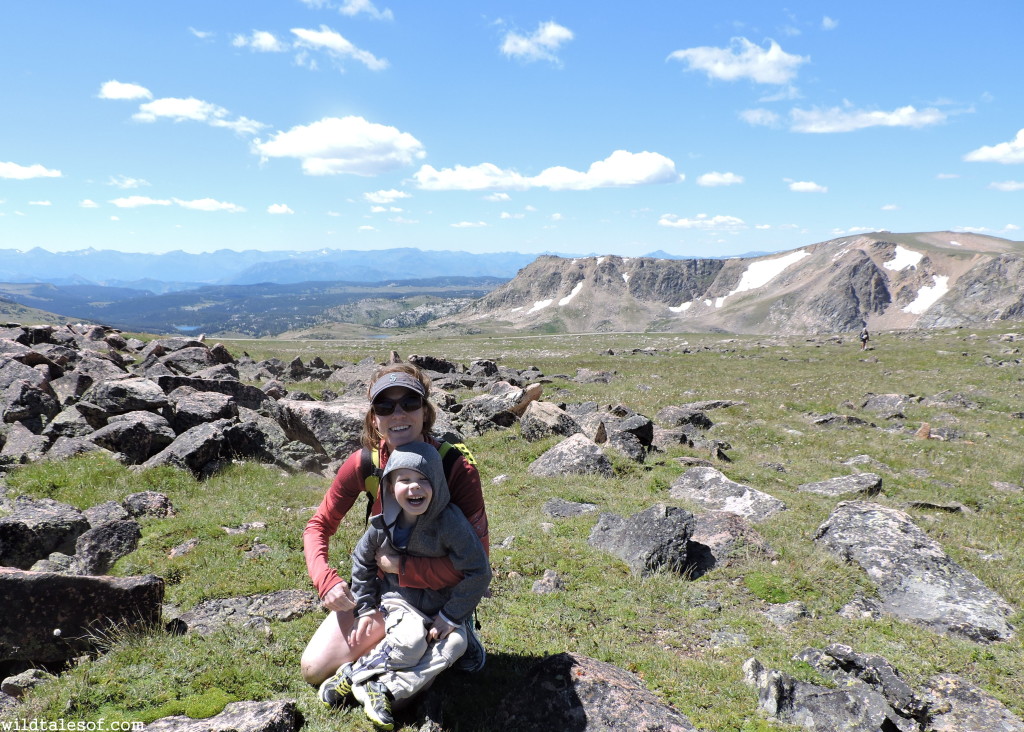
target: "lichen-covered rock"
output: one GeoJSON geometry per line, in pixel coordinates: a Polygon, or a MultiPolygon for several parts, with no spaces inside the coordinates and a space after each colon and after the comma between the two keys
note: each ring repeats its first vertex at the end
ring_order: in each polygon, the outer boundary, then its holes
{"type": "Polygon", "coordinates": [[[916,526],[906,513],[871,502],[849,501],[838,504],[826,522],[818,528],[813,540],[842,559],[859,565],[878,588],[883,611],[939,632],[959,635],[978,642],[1002,641],[1014,637],[1014,629],[1007,620],[1014,610],[1007,602],[948,556],[937,542],[916,526]]]}
{"type": "Polygon", "coordinates": [[[925,684],[924,695],[933,711],[927,729],[931,732],[962,732],[969,730],[1000,732],[1024,732],[1024,722],[1013,714],[997,699],[972,683],[952,674],[942,674],[932,678],[925,684]]]}
{"type": "Polygon", "coordinates": [[[205,719],[193,719],[183,715],[163,718],[149,724],[145,728],[146,732],[297,732],[303,724],[303,718],[294,700],[261,701],[245,701],[229,703],[219,715],[205,719]]]}
{"type": "Polygon", "coordinates": [[[531,475],[546,477],[556,477],[571,474],[595,474],[611,476],[613,472],[612,465],[599,446],[580,433],[567,438],[551,448],[540,456],[529,466],[528,471],[531,475]]]}
{"type": "Polygon", "coordinates": [[[206,636],[227,625],[240,625],[244,627],[263,628],[272,620],[286,622],[318,609],[320,605],[318,599],[313,593],[299,590],[283,590],[241,597],[207,600],[200,603],[194,608],[184,613],[172,622],[171,629],[179,633],[194,633],[206,636]]]}
{"type": "Polygon", "coordinates": [[[717,469],[708,467],[694,467],[689,469],[672,483],[669,493],[672,498],[692,501],[706,508],[735,513],[755,523],[764,521],[787,507],[782,501],[770,495],[729,479],[717,469]]]}
{"type": "Polygon", "coordinates": [[[832,497],[849,494],[860,494],[872,496],[880,492],[882,487],[882,479],[879,475],[872,473],[858,473],[847,476],[840,476],[822,481],[797,485],[798,490],[832,497]]]}
{"type": "Polygon", "coordinates": [[[11,504],[12,510],[9,515],[0,517],[0,566],[28,569],[38,560],[47,558],[53,551],[72,555],[78,537],[89,529],[88,520],[77,508],[49,499],[35,499],[19,495],[11,504]]]}

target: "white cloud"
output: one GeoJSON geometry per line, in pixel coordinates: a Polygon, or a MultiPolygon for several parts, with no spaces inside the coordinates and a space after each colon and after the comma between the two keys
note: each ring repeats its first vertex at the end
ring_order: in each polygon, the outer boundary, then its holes
{"type": "Polygon", "coordinates": [[[463,221],[449,225],[453,228],[477,228],[486,227],[487,225],[484,221],[471,222],[467,221],[463,221]]]}
{"type": "Polygon", "coordinates": [[[658,225],[672,228],[693,229],[699,230],[732,231],[747,228],[745,223],[742,219],[732,216],[717,215],[711,217],[702,213],[691,219],[680,217],[674,214],[663,214],[658,221],[658,225]]]}
{"type": "Polygon", "coordinates": [[[941,173],[936,175],[937,180],[946,180],[957,179],[960,177],[959,174],[941,173]]]}
{"type": "Polygon", "coordinates": [[[376,231],[376,228],[372,226],[368,225],[363,225],[359,227],[358,226],[358,231],[376,231]]]}
{"type": "Polygon", "coordinates": [[[770,110],[760,108],[756,109],[751,109],[740,111],[739,117],[749,124],[756,126],[761,126],[774,127],[779,125],[780,119],[778,114],[770,110]]]}
{"type": "Polygon", "coordinates": [[[1024,163],[1024,129],[1020,129],[1014,140],[990,146],[984,146],[968,153],[964,157],[964,161],[977,162],[992,162],[1008,164],[1024,163]]]}
{"type": "Polygon", "coordinates": [[[498,192],[484,196],[484,200],[495,202],[506,202],[512,199],[509,194],[502,192],[498,192]]]}
{"type": "Polygon", "coordinates": [[[412,194],[394,189],[382,190],[374,192],[364,193],[363,198],[370,203],[384,204],[391,203],[397,200],[402,199],[410,198],[412,194]]]}
{"type": "Polygon", "coordinates": [[[870,111],[836,107],[825,109],[815,108],[807,110],[796,108],[790,111],[791,130],[796,132],[811,133],[826,133],[847,132],[874,127],[909,127],[918,128],[943,123],[947,117],[945,113],[935,107],[918,110],[914,106],[908,105],[889,112],[878,110],[870,111]]]}
{"type": "Polygon", "coordinates": [[[557,53],[563,44],[573,39],[574,35],[572,31],[552,21],[540,24],[534,32],[527,37],[514,32],[509,32],[502,43],[501,52],[507,56],[517,58],[527,62],[545,60],[559,63],[557,53]]]}
{"type": "Polygon", "coordinates": [[[296,46],[315,50],[324,51],[338,62],[348,59],[353,59],[363,64],[371,70],[384,70],[390,65],[386,59],[379,59],[369,52],[358,48],[338,33],[325,25],[321,25],[320,30],[294,28],[290,31],[297,37],[296,46]]]}
{"type": "Polygon", "coordinates": [[[141,98],[152,99],[152,93],[146,88],[140,85],[132,83],[124,83],[112,80],[102,84],[98,97],[104,99],[128,100],[141,98]]]}
{"type": "Polygon", "coordinates": [[[827,30],[833,30],[838,27],[839,23],[838,21],[828,16],[824,16],[821,25],[822,29],[827,30]]]}
{"type": "Polygon", "coordinates": [[[268,141],[255,140],[253,147],[263,158],[293,157],[302,160],[302,170],[309,175],[354,174],[364,176],[373,176],[412,164],[426,155],[422,145],[416,138],[393,127],[369,122],[361,117],[350,116],[342,118],[329,117],[304,126],[297,126],[288,131],[275,133],[268,141]]]}
{"type": "Polygon", "coordinates": [[[847,229],[834,228],[831,233],[835,236],[842,236],[851,235],[859,233],[872,232],[881,231],[878,227],[854,226],[847,229]]]}
{"type": "Polygon", "coordinates": [[[393,14],[391,10],[386,8],[382,11],[377,8],[371,0],[345,0],[339,9],[340,13],[347,16],[354,16],[360,13],[365,13],[374,19],[383,20],[393,20],[393,14]]]}
{"type": "Polygon", "coordinates": [[[553,221],[560,221],[564,220],[564,215],[556,212],[550,215],[550,219],[553,221]]]}
{"type": "Polygon", "coordinates": [[[116,216],[117,215],[113,215],[109,217],[111,221],[120,221],[120,217],[116,216]]]}
{"type": "Polygon", "coordinates": [[[152,205],[167,206],[171,205],[172,201],[164,199],[155,199],[145,196],[130,196],[111,200],[110,203],[120,208],[135,208],[152,205]]]}
{"type": "Polygon", "coordinates": [[[711,78],[732,81],[744,78],[763,84],[787,84],[794,78],[800,65],[809,61],[809,57],[790,54],[783,51],[777,42],[770,41],[768,49],[763,49],[745,38],[732,38],[730,48],[700,47],[678,50],[670,54],[668,58],[682,61],[687,64],[687,70],[703,71],[711,78]]]}
{"type": "Polygon", "coordinates": [[[132,178],[124,175],[120,175],[116,176],[111,176],[106,184],[123,189],[133,189],[145,186],[150,186],[149,182],[143,179],[132,178]]]}
{"type": "Polygon", "coordinates": [[[801,193],[827,193],[828,188],[811,181],[793,181],[789,183],[789,190],[801,193]]]}
{"type": "Polygon", "coordinates": [[[29,205],[40,206],[48,207],[52,205],[52,202],[48,200],[39,200],[35,201],[28,201],[29,205]]]}
{"type": "Polygon", "coordinates": [[[98,204],[90,199],[83,199],[79,204],[80,207],[85,208],[98,208],[99,206],[98,204]]]}
{"type": "Polygon", "coordinates": [[[988,187],[991,189],[1007,192],[1012,192],[1024,190],[1024,182],[1018,181],[1006,181],[1002,182],[996,182],[990,183],[988,187]]]}
{"type": "Polygon", "coordinates": [[[63,177],[60,170],[49,169],[39,164],[34,164],[29,166],[25,166],[12,162],[0,162],[0,178],[8,179],[23,180],[47,177],[63,177]]]}
{"type": "Polygon", "coordinates": [[[232,203],[225,202],[221,202],[211,198],[205,198],[188,201],[175,198],[174,202],[180,206],[187,209],[210,212],[225,211],[232,213],[244,212],[245,208],[232,203]]]}
{"type": "Polygon", "coordinates": [[[289,47],[270,32],[264,31],[253,30],[249,36],[242,34],[235,35],[232,41],[232,45],[236,47],[247,47],[257,52],[285,52],[289,47]]]}
{"type": "Polygon", "coordinates": [[[657,153],[647,152],[633,153],[619,149],[605,159],[591,164],[586,173],[560,166],[550,167],[533,177],[527,177],[515,171],[502,169],[490,163],[467,167],[459,165],[455,167],[438,170],[426,164],[413,176],[419,187],[425,190],[478,190],[547,188],[551,190],[588,190],[593,188],[634,186],[661,183],[673,183],[682,180],[684,176],[678,173],[672,160],[657,153]]]}
{"type": "Polygon", "coordinates": [[[189,26],[189,32],[199,39],[204,40],[210,38],[214,35],[212,32],[204,31],[199,30],[189,26]]]}
{"type": "Polygon", "coordinates": [[[697,180],[697,184],[704,187],[711,187],[726,186],[738,184],[742,184],[744,180],[743,176],[728,172],[723,173],[717,172],[710,172],[700,176],[697,180]]]}
{"type": "Polygon", "coordinates": [[[900,210],[900,206],[893,204],[885,204],[880,208],[884,211],[893,211],[900,210]]]}
{"type": "Polygon", "coordinates": [[[267,213],[273,215],[294,214],[294,212],[287,204],[271,204],[267,209],[267,213]]]}
{"type": "Polygon", "coordinates": [[[504,220],[517,219],[524,219],[526,214],[520,213],[501,212],[500,219],[504,220]]]}
{"type": "Polygon", "coordinates": [[[162,98],[140,105],[138,112],[132,118],[142,122],[152,123],[161,118],[169,118],[176,122],[187,121],[195,121],[205,123],[215,127],[229,128],[239,133],[254,134],[267,125],[242,117],[232,120],[228,119],[229,113],[226,109],[205,101],[191,97],[189,98],[162,98]]]}

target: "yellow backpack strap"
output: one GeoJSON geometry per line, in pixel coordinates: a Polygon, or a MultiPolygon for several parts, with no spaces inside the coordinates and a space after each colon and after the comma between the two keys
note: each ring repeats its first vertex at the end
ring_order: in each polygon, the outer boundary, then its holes
{"type": "Polygon", "coordinates": [[[453,443],[443,442],[439,448],[439,453],[442,459],[445,476],[449,477],[455,463],[460,457],[464,457],[470,465],[476,465],[475,459],[467,446],[463,443],[453,443]]]}
{"type": "Polygon", "coordinates": [[[364,525],[368,523],[372,512],[372,508],[379,490],[381,472],[380,465],[380,456],[378,448],[371,449],[364,446],[361,450],[360,471],[363,476],[365,493],[367,500],[364,525]]]}

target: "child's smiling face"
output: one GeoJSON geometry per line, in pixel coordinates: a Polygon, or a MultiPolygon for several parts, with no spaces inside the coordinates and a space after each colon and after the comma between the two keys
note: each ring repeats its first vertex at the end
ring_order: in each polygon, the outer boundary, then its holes
{"type": "Polygon", "coordinates": [[[433,488],[429,480],[422,474],[410,468],[400,468],[390,473],[389,477],[392,483],[396,501],[406,517],[417,517],[425,513],[429,506],[432,498],[433,488]]]}

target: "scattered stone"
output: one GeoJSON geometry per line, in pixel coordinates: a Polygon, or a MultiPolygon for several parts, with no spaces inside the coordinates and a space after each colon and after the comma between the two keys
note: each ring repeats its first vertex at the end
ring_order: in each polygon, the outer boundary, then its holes
{"type": "Polygon", "coordinates": [[[771,622],[779,628],[783,628],[792,625],[802,618],[810,617],[806,605],[798,600],[786,603],[778,604],[772,604],[765,612],[765,614],[771,622]]]}
{"type": "Polygon", "coordinates": [[[20,699],[27,692],[39,685],[55,678],[53,675],[41,669],[30,669],[16,675],[5,678],[0,684],[0,692],[16,699],[20,699]]]}
{"type": "Polygon", "coordinates": [[[963,732],[970,730],[1008,732],[1024,732],[1024,722],[1017,718],[998,700],[977,686],[955,675],[949,674],[939,674],[925,683],[924,696],[933,712],[928,725],[929,732],[963,732]]]}
{"type": "Polygon", "coordinates": [[[174,558],[186,555],[195,549],[200,543],[200,539],[197,537],[193,537],[172,548],[168,555],[169,558],[174,558]]]}
{"type": "Polygon", "coordinates": [[[667,705],[643,686],[636,675],[607,663],[576,654],[561,653],[539,661],[500,703],[494,715],[501,728],[521,732],[548,732],[552,730],[575,730],[579,732],[603,730],[631,730],[635,732],[699,732],[689,720],[677,710],[667,705]]]}
{"type": "Polygon", "coordinates": [[[582,503],[569,501],[559,498],[554,498],[547,501],[542,508],[542,512],[546,515],[556,518],[571,518],[593,512],[597,510],[597,505],[590,503],[582,503]]]}
{"type": "Polygon", "coordinates": [[[122,505],[129,515],[134,518],[149,517],[164,518],[174,516],[177,512],[167,495],[152,491],[139,492],[123,498],[122,505]]]}
{"type": "Polygon", "coordinates": [[[938,510],[953,513],[964,513],[969,514],[974,513],[973,509],[959,502],[947,503],[938,503],[927,501],[918,501],[908,501],[905,505],[909,508],[913,508],[929,510],[938,510]]]}
{"type": "Polygon", "coordinates": [[[85,515],[74,507],[47,498],[35,499],[25,496],[18,496],[11,503],[12,513],[0,518],[0,566],[12,567],[27,570],[38,560],[47,558],[53,551],[73,555],[76,540],[89,529],[89,523],[85,515]]]}
{"type": "Polygon", "coordinates": [[[107,573],[117,560],[135,551],[141,537],[141,528],[135,520],[126,519],[106,523],[91,529],[79,536],[76,543],[74,559],[69,569],[72,573],[85,575],[102,575],[107,573]]]}
{"type": "Polygon", "coordinates": [[[244,523],[236,527],[221,526],[221,528],[227,535],[237,535],[246,533],[255,530],[261,530],[266,528],[266,523],[261,521],[244,523]]]}
{"type": "Polygon", "coordinates": [[[882,479],[879,475],[872,473],[859,473],[847,476],[841,476],[823,481],[797,485],[798,490],[832,497],[849,494],[860,494],[870,496],[878,494],[882,487],[882,479]]]}
{"type": "Polygon", "coordinates": [[[940,545],[916,526],[908,515],[898,510],[863,501],[849,501],[838,504],[827,521],[820,526],[813,540],[844,560],[859,565],[878,588],[883,611],[938,632],[959,635],[981,643],[1009,640],[1015,633],[1007,618],[1015,611],[1007,602],[945,554],[940,545]]]}
{"type": "Polygon", "coordinates": [[[549,569],[544,572],[543,577],[535,582],[532,587],[533,594],[550,594],[560,592],[566,588],[563,579],[553,570],[549,569]]]}
{"type": "Polygon", "coordinates": [[[694,518],[694,528],[687,551],[688,575],[691,579],[695,579],[718,567],[727,567],[753,556],[770,560],[776,557],[775,553],[759,533],[741,516],[735,513],[726,511],[709,511],[704,513],[696,514],[694,518]]]}
{"type": "Polygon", "coordinates": [[[561,408],[550,402],[532,401],[526,407],[520,421],[520,430],[524,439],[531,442],[555,435],[566,437],[582,432],[580,426],[576,420],[561,408]]]}

